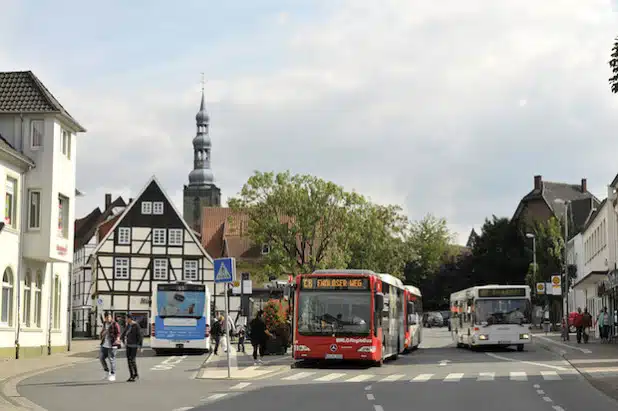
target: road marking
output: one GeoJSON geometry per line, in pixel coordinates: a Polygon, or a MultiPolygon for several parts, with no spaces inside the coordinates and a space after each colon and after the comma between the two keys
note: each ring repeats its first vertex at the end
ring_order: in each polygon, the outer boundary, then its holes
{"type": "Polygon", "coordinates": [[[556,411],[565,411],[563,407],[562,409],[562,407],[558,405],[554,405],[552,408],[556,411]]]}
{"type": "Polygon", "coordinates": [[[444,366],[449,365],[447,364],[451,361],[449,360],[442,360],[441,362],[440,360],[439,366],[444,366]]]}
{"type": "Polygon", "coordinates": [[[588,349],[571,346],[571,345],[552,340],[552,339],[544,337],[545,336],[535,335],[534,338],[539,338],[553,344],[557,345],[571,349],[580,351],[583,353],[587,354],[591,354],[593,352],[592,351],[588,349]]]}
{"type": "Polygon", "coordinates": [[[315,374],[315,372],[301,372],[287,377],[281,378],[284,380],[298,380],[309,376],[315,374]]]}
{"type": "Polygon", "coordinates": [[[411,382],[425,382],[431,379],[434,374],[420,374],[412,379],[411,382]]]}
{"type": "Polygon", "coordinates": [[[537,394],[541,395],[545,395],[545,394],[544,390],[542,390],[538,389],[537,392],[537,394]]]}
{"type": "Polygon", "coordinates": [[[181,408],[177,408],[172,411],[187,411],[192,409],[196,407],[179,407],[181,408]]]}
{"type": "Polygon", "coordinates": [[[374,411],[384,411],[383,407],[380,405],[374,405],[374,411]]]}
{"type": "Polygon", "coordinates": [[[586,368],[582,368],[578,369],[582,372],[587,373],[605,373],[603,372],[609,373],[613,373],[618,372],[618,367],[588,367],[586,368]]]}
{"type": "Polygon", "coordinates": [[[250,385],[251,385],[251,383],[243,382],[241,383],[239,383],[231,387],[230,389],[235,390],[239,390],[245,388],[250,385]]]}
{"type": "Polygon", "coordinates": [[[532,386],[536,389],[539,389],[540,387],[540,385],[539,384],[535,384],[532,386]]]}
{"type": "Polygon", "coordinates": [[[390,375],[379,381],[382,381],[380,382],[396,381],[406,376],[403,374],[392,374],[394,375],[390,375]]]}
{"type": "Polygon", "coordinates": [[[155,371],[165,371],[173,369],[175,365],[177,365],[189,356],[185,355],[184,356],[178,357],[179,356],[174,356],[170,357],[158,364],[152,367],[150,370],[155,371]]]}
{"type": "Polygon", "coordinates": [[[556,371],[540,371],[541,374],[544,380],[561,380],[561,378],[557,373],[556,371]]]}
{"type": "Polygon", "coordinates": [[[523,363],[531,365],[541,366],[542,367],[546,367],[558,370],[565,371],[568,369],[564,367],[563,367],[546,364],[536,362],[517,360],[506,357],[500,356],[493,353],[485,353],[485,354],[494,358],[506,361],[513,362],[523,363]]]}
{"type": "Polygon", "coordinates": [[[366,386],[365,389],[366,391],[370,391],[372,388],[372,386],[370,385],[368,386],[366,386]]]}
{"type": "Polygon", "coordinates": [[[370,374],[361,374],[345,381],[350,382],[359,382],[364,381],[374,376],[370,374]]]}
{"type": "Polygon", "coordinates": [[[338,378],[344,377],[347,374],[341,373],[332,373],[325,375],[314,380],[317,381],[331,381],[338,378]]]}
{"type": "Polygon", "coordinates": [[[527,376],[525,372],[510,372],[510,378],[511,380],[520,381],[527,381],[527,376]]]}
{"type": "Polygon", "coordinates": [[[367,394],[366,395],[368,400],[372,401],[376,399],[375,398],[373,394],[369,393],[367,394]]]}
{"type": "Polygon", "coordinates": [[[600,363],[614,363],[618,362],[618,358],[616,359],[578,359],[570,360],[570,363],[575,364],[579,364],[600,363]]]}
{"type": "Polygon", "coordinates": [[[217,393],[219,394],[214,394],[209,396],[208,399],[211,400],[216,400],[224,397],[228,395],[227,393],[217,393]]]}
{"type": "Polygon", "coordinates": [[[477,379],[477,381],[493,381],[495,377],[495,372],[481,372],[480,374],[479,372],[479,377],[477,379]]]}
{"type": "Polygon", "coordinates": [[[553,402],[553,401],[550,397],[544,396],[543,399],[544,401],[549,402],[553,402]]]}
{"type": "Polygon", "coordinates": [[[463,373],[450,373],[445,377],[443,381],[448,382],[459,382],[464,375],[463,373]]]}

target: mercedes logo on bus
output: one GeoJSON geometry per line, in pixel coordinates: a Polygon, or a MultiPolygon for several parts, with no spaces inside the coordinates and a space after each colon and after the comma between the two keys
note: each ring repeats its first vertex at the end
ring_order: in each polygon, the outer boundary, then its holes
{"type": "Polygon", "coordinates": [[[337,346],[336,344],[332,344],[330,347],[330,350],[333,352],[337,351],[337,346]]]}

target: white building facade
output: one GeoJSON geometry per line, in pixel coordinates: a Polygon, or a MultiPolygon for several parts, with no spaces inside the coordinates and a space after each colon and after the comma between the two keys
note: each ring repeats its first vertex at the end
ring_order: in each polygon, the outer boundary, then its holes
{"type": "MultiPolygon", "coordinates": [[[[581,232],[568,241],[567,246],[567,264],[572,265],[576,267],[577,277],[571,282],[576,283],[584,276],[585,269],[585,265],[583,247],[583,236],[581,232]]],[[[584,291],[572,289],[569,294],[569,301],[568,303],[571,310],[575,307],[582,307],[586,305],[586,297],[584,291]]]]}
{"type": "MultiPolygon", "coordinates": [[[[205,251],[195,233],[188,226],[158,182],[153,176],[145,187],[117,218],[110,220],[99,227],[101,238],[92,253],[90,260],[94,284],[92,296],[96,306],[95,311],[96,331],[101,329],[101,315],[105,312],[110,312],[122,325],[127,314],[131,313],[142,326],[145,333],[151,329],[151,298],[153,290],[160,283],[183,281],[206,284],[214,296],[214,273],[213,260],[205,251]]],[[[229,299],[231,313],[238,313],[240,306],[240,297],[234,296],[229,299]]],[[[216,299],[217,307],[210,312],[224,311],[224,298],[216,299]]]]}
{"type": "Polygon", "coordinates": [[[86,131],[66,111],[33,73],[29,72],[0,73],[0,208],[3,212],[2,227],[0,234],[0,274],[1,280],[0,307],[0,357],[20,358],[45,354],[66,349],[68,342],[69,265],[73,262],[74,209],[76,192],[75,181],[76,134],[86,131]]]}

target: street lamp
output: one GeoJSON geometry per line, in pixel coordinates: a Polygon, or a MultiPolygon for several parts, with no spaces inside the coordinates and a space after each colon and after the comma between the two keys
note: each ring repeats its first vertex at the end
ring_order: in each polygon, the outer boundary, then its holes
{"type": "Polygon", "coordinates": [[[565,332],[565,339],[569,341],[569,322],[568,324],[569,316],[568,298],[569,280],[568,275],[567,252],[568,230],[568,209],[571,201],[558,198],[553,201],[557,204],[564,204],[564,272],[564,287],[562,287],[562,291],[564,312],[564,318],[566,331],[565,332]]]}

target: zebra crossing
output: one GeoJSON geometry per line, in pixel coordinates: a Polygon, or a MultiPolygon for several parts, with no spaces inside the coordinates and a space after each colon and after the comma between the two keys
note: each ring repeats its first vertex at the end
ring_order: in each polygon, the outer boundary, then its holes
{"type": "MultiPolygon", "coordinates": [[[[419,383],[435,382],[454,383],[465,381],[489,382],[494,381],[509,381],[518,382],[534,380],[553,381],[559,381],[571,377],[579,377],[578,371],[572,369],[559,371],[551,370],[541,370],[523,371],[517,370],[501,372],[492,372],[488,371],[478,372],[445,372],[406,374],[401,373],[385,374],[332,372],[326,372],[319,370],[306,370],[273,376],[270,380],[277,380],[281,383],[291,384],[296,383],[324,383],[328,382],[343,383],[375,382],[380,383],[398,382],[419,383]]],[[[234,389],[242,389],[249,386],[247,382],[237,384],[234,389]]]]}

